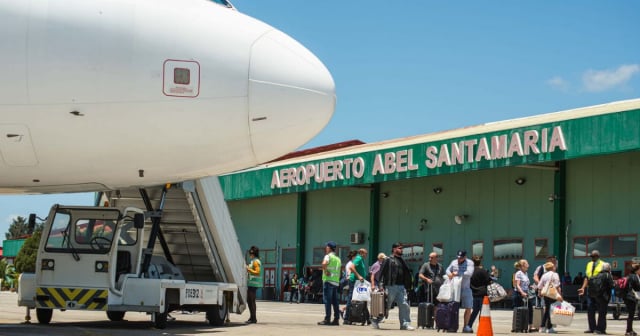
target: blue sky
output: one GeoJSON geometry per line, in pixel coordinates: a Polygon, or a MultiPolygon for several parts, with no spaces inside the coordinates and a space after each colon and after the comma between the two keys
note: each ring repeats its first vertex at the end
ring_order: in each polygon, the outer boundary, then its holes
{"type": "MultiPolygon", "coordinates": [[[[400,2],[370,1],[234,0],[234,5],[242,12],[266,22],[295,38],[317,55],[330,70],[336,83],[338,100],[335,115],[326,129],[304,147],[313,147],[352,139],[373,142],[427,133],[640,97],[640,46],[638,42],[640,1],[503,1],[481,2],[409,0],[400,2]]],[[[0,233],[3,239],[12,217],[35,211],[43,218],[52,204],[92,204],[92,194],[38,196],[0,196],[0,233]]]]}

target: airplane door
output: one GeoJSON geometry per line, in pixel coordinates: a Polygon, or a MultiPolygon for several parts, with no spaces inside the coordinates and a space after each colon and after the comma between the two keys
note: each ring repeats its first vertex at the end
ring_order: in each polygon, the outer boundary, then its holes
{"type": "Polygon", "coordinates": [[[14,124],[0,124],[0,155],[5,164],[9,166],[19,167],[34,166],[38,163],[31,139],[29,130],[26,125],[14,124]]]}

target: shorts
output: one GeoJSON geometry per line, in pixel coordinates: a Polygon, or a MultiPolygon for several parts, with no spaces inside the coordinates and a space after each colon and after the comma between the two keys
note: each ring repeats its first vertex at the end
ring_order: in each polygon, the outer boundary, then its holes
{"type": "Polygon", "coordinates": [[[472,292],[470,288],[461,288],[461,293],[460,308],[473,308],[473,299],[472,292]]]}

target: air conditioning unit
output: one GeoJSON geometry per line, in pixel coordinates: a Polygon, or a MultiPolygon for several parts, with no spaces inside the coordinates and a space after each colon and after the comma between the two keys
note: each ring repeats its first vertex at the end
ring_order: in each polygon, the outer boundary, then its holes
{"type": "Polygon", "coordinates": [[[350,243],[353,244],[362,244],[364,240],[364,233],[357,232],[355,233],[351,233],[350,236],[350,243]]]}

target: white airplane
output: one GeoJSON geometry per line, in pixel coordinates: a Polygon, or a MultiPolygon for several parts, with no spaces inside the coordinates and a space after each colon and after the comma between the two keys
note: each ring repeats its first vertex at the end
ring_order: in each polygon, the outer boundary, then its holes
{"type": "Polygon", "coordinates": [[[0,193],[41,193],[95,191],[132,186],[155,185],[229,172],[253,166],[292,151],[307,142],[327,124],[335,109],[335,85],[326,67],[308,50],[290,37],[266,24],[236,11],[226,0],[0,0],[0,64],[3,68],[0,80],[0,193]]]}

